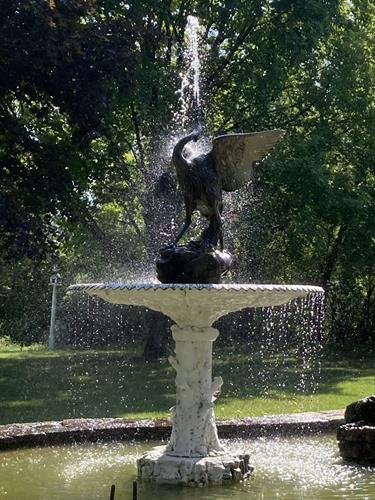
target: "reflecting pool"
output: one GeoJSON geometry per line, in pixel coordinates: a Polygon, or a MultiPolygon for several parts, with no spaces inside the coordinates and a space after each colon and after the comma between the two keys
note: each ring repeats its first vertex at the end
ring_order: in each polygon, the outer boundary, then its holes
{"type": "MultiPolygon", "coordinates": [[[[199,488],[177,488],[179,500],[203,499],[214,500],[285,499],[289,500],[364,499],[375,500],[375,467],[358,466],[344,463],[338,454],[335,436],[330,435],[308,437],[266,438],[224,441],[226,446],[234,451],[248,449],[251,455],[251,463],[257,468],[254,474],[247,483],[221,487],[199,488]]],[[[90,443],[57,447],[25,449],[0,452],[0,500],[109,500],[111,483],[116,485],[116,500],[130,500],[132,496],[132,482],[135,478],[136,460],[142,453],[159,443],[90,443]]],[[[176,488],[164,485],[138,484],[138,500],[176,500],[176,488]]]]}

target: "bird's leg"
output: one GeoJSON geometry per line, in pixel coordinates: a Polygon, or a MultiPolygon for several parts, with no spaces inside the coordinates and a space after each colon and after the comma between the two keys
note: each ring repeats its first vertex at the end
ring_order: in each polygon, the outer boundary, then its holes
{"type": "Polygon", "coordinates": [[[219,201],[221,202],[215,204],[215,215],[218,221],[218,236],[220,247],[220,251],[223,251],[224,247],[223,238],[223,219],[222,215],[223,207],[222,201],[219,201]]]}
{"type": "Polygon", "coordinates": [[[223,223],[224,221],[222,215],[221,217],[222,209],[222,205],[221,208],[217,213],[218,216],[220,221],[219,226],[219,235],[220,251],[223,251],[224,247],[223,238],[223,223]]]}
{"type": "Polygon", "coordinates": [[[212,219],[213,231],[213,240],[214,246],[216,246],[219,240],[220,244],[220,250],[224,249],[223,248],[222,228],[222,224],[221,217],[219,213],[220,212],[216,212],[212,219]]]}
{"type": "Polygon", "coordinates": [[[185,233],[189,227],[191,223],[192,218],[191,217],[192,214],[190,210],[187,209],[186,212],[185,221],[178,234],[175,240],[174,239],[174,244],[176,245],[185,233]]]}
{"type": "Polygon", "coordinates": [[[221,224],[219,236],[220,251],[223,251],[224,247],[223,240],[223,236],[222,221],[221,224]]]}
{"type": "Polygon", "coordinates": [[[222,251],[223,247],[222,222],[219,212],[216,212],[215,214],[211,216],[208,228],[204,230],[201,236],[201,240],[206,248],[215,248],[220,240],[220,248],[222,251]]]}
{"type": "Polygon", "coordinates": [[[210,223],[208,227],[201,233],[199,242],[202,249],[206,250],[214,247],[213,240],[213,233],[212,224],[210,220],[210,223]]]}
{"type": "Polygon", "coordinates": [[[216,246],[219,241],[221,252],[223,249],[223,224],[221,215],[221,211],[218,205],[216,204],[215,208],[215,212],[211,220],[211,223],[213,227],[213,242],[215,246],[216,246]]]}

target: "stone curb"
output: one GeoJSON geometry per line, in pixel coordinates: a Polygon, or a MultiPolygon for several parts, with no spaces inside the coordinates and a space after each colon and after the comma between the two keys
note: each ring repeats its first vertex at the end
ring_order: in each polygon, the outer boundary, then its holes
{"type": "MultiPolygon", "coordinates": [[[[0,425],[0,450],[11,449],[23,447],[44,446],[90,441],[88,442],[119,440],[161,440],[169,438],[171,430],[170,421],[166,419],[132,420],[117,418],[102,418],[100,419],[70,419],[58,421],[31,423],[20,423],[4,425],[0,425]]],[[[281,435],[306,434],[318,432],[335,432],[344,422],[344,410],[301,413],[252,418],[248,417],[244,418],[217,421],[218,433],[221,438],[250,437],[260,436],[281,435]]]]}

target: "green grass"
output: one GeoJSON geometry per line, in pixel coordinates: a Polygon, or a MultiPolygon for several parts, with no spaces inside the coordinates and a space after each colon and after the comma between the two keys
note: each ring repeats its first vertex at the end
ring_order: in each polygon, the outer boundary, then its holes
{"type": "MultiPolygon", "coordinates": [[[[134,347],[123,350],[60,350],[52,352],[35,348],[31,350],[11,350],[0,352],[0,423],[41,421],[83,417],[159,417],[168,415],[168,410],[174,403],[174,372],[166,360],[150,363],[146,363],[138,357],[134,347]]],[[[280,358],[276,356],[260,359],[258,354],[249,351],[233,352],[221,348],[215,354],[214,375],[223,375],[224,385],[216,405],[216,414],[218,418],[336,409],[345,407],[348,403],[375,392],[373,361],[373,353],[325,354],[322,359],[320,373],[320,382],[315,391],[309,375],[303,391],[301,387],[301,363],[293,358],[280,358]]]]}

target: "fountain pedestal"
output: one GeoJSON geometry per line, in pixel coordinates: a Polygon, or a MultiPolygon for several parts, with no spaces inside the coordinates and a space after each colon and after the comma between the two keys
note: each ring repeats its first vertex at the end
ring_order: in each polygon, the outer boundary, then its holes
{"type": "Polygon", "coordinates": [[[247,453],[235,457],[225,451],[218,438],[214,415],[215,393],[219,391],[223,382],[220,376],[212,379],[212,344],[220,332],[211,325],[224,314],[248,307],[260,307],[282,305],[293,299],[305,297],[309,293],[324,293],[320,287],[284,285],[167,285],[130,285],[102,284],[74,284],[69,290],[83,290],[92,295],[96,295],[111,303],[134,305],[142,305],[161,312],[170,317],[175,323],[172,327],[172,334],[176,343],[175,354],[168,359],[176,372],[176,405],[172,409],[173,428],[169,444],[163,447],[156,447],[138,460],[138,473],[141,478],[162,483],[198,485],[239,481],[247,477],[252,471],[247,453]]]}
{"type": "Polygon", "coordinates": [[[214,394],[219,391],[223,382],[221,377],[216,377],[212,382],[212,345],[220,331],[210,327],[203,328],[191,327],[180,328],[176,325],[172,325],[172,334],[176,343],[175,356],[170,356],[169,361],[176,371],[176,406],[171,409],[173,422],[173,428],[170,442],[167,448],[167,454],[182,457],[202,457],[221,453],[223,449],[218,438],[213,409],[215,399],[214,394]]]}
{"type": "MultiPolygon", "coordinates": [[[[173,337],[176,343],[175,356],[170,356],[169,361],[176,372],[176,405],[171,409],[173,425],[170,441],[166,447],[157,447],[138,460],[138,475],[142,478],[164,483],[193,485],[216,484],[244,480],[253,469],[249,466],[249,456],[245,454],[240,456],[229,455],[219,441],[214,414],[215,395],[220,389],[223,382],[221,376],[212,380],[212,344],[220,333],[217,329],[209,327],[186,326],[182,328],[174,324],[171,329],[173,337]]],[[[194,323],[194,317],[189,320],[194,323]]]]}

